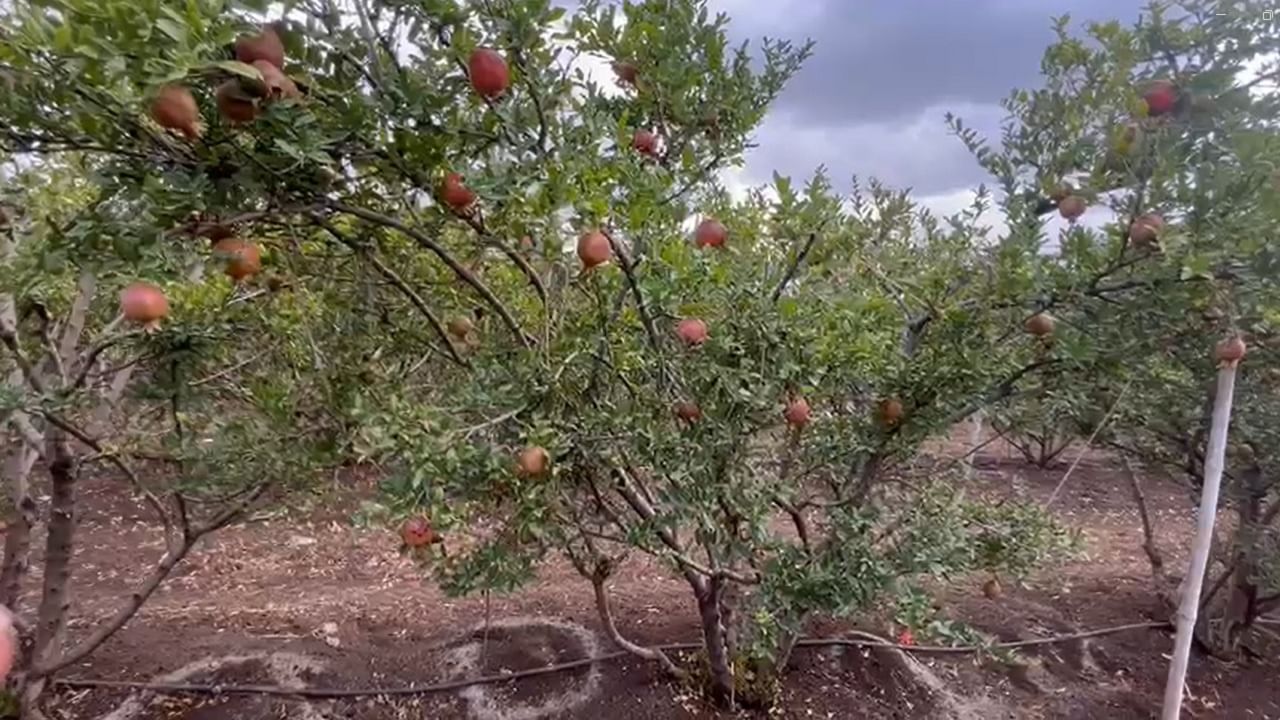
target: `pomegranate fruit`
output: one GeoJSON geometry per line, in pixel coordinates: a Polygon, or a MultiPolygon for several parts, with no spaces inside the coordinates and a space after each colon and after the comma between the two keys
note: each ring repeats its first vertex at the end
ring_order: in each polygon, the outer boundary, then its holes
{"type": "Polygon", "coordinates": [[[451,172],[446,175],[440,187],[441,199],[455,212],[463,211],[470,207],[476,200],[476,194],[465,185],[463,178],[459,173],[451,172]]]}
{"type": "Polygon", "coordinates": [[[1146,105],[1149,116],[1155,117],[1167,114],[1173,111],[1177,103],[1178,93],[1176,85],[1168,80],[1157,80],[1149,84],[1143,95],[1143,99],[1146,105]]]}
{"type": "Polygon", "coordinates": [[[260,272],[261,268],[261,258],[259,249],[256,244],[235,238],[228,238],[217,242],[214,246],[213,252],[225,265],[225,272],[233,281],[238,283],[260,272]]]}
{"type": "Polygon", "coordinates": [[[1068,184],[1064,183],[1056,186],[1054,188],[1049,194],[1049,198],[1056,203],[1059,203],[1067,197],[1074,193],[1074,188],[1068,184]]]}
{"type": "Polygon", "coordinates": [[[148,330],[158,329],[161,320],[168,314],[169,308],[168,302],[162,290],[154,285],[143,282],[135,282],[126,287],[120,295],[120,310],[127,320],[140,324],[148,330]]]}
{"type": "Polygon", "coordinates": [[[784,418],[788,424],[795,428],[802,428],[809,423],[811,414],[811,408],[807,401],[802,397],[797,396],[789,400],[784,410],[783,414],[784,418]]]}
{"type": "Polygon", "coordinates": [[[1069,195],[1058,202],[1058,209],[1061,216],[1070,221],[1074,221],[1085,213],[1087,206],[1086,200],[1078,195],[1069,195]]]}
{"type": "Polygon", "coordinates": [[[723,248],[727,240],[727,231],[723,224],[714,219],[707,219],[698,225],[695,231],[695,243],[697,247],[702,248],[708,247],[723,248]]]}
{"type": "Polygon", "coordinates": [[[15,664],[17,658],[19,641],[12,614],[7,607],[0,606],[0,684],[4,683],[15,664]]]}
{"type": "Polygon", "coordinates": [[[1002,588],[1000,583],[997,578],[992,577],[983,584],[982,589],[984,596],[991,600],[995,600],[1002,596],[1002,588]]]}
{"type": "Polygon", "coordinates": [[[276,66],[264,60],[258,60],[251,63],[262,75],[270,97],[274,99],[285,98],[300,98],[300,92],[296,84],[276,66]]]}
{"type": "Polygon", "coordinates": [[[880,423],[887,428],[895,427],[901,420],[904,414],[904,407],[901,401],[895,397],[891,397],[880,401],[877,412],[880,423]]]}
{"type": "Polygon", "coordinates": [[[477,48],[471,53],[468,64],[468,73],[472,87],[481,96],[490,99],[496,98],[508,88],[510,80],[509,68],[503,56],[494,50],[487,48],[477,48]]]}
{"type": "Polygon", "coordinates": [[[238,81],[233,79],[226,81],[219,85],[215,93],[216,104],[220,114],[224,119],[233,125],[247,123],[252,121],[258,116],[258,106],[254,99],[246,92],[238,81]]]}
{"type": "Polygon", "coordinates": [[[446,327],[449,333],[458,339],[464,339],[468,337],[474,329],[474,324],[470,319],[464,316],[458,316],[447,320],[446,327]]]}
{"type": "Polygon", "coordinates": [[[1051,335],[1054,331],[1056,323],[1055,319],[1049,314],[1044,312],[1040,312],[1027,319],[1024,326],[1027,333],[1039,337],[1045,337],[1051,335]]]}
{"type": "Polygon", "coordinates": [[[161,127],[179,132],[190,139],[197,139],[201,134],[199,109],[193,94],[184,86],[171,84],[161,88],[152,102],[150,109],[150,116],[161,127]]]}
{"type": "Polygon", "coordinates": [[[399,532],[401,540],[406,547],[413,548],[424,547],[438,542],[442,539],[434,530],[428,520],[422,517],[417,517],[407,520],[402,524],[399,532]]]}
{"type": "Polygon", "coordinates": [[[657,136],[650,131],[641,129],[636,131],[633,136],[632,145],[633,149],[644,155],[651,156],[656,153],[657,143],[657,136]]]}
{"type": "Polygon", "coordinates": [[[904,629],[898,634],[897,641],[899,645],[907,646],[911,646],[915,644],[914,633],[909,629],[904,629]]]}
{"type": "Polygon", "coordinates": [[[584,270],[588,270],[608,261],[612,255],[612,248],[608,238],[601,232],[597,230],[584,233],[579,239],[577,247],[577,253],[583,265],[584,270]]]}
{"type": "Polygon", "coordinates": [[[702,412],[699,406],[695,403],[688,401],[681,401],[674,404],[674,414],[681,420],[690,423],[696,422],[702,418],[702,412]]]}
{"type": "Polygon", "coordinates": [[[624,83],[634,85],[638,77],[638,69],[633,63],[622,61],[612,63],[612,69],[618,79],[624,83]]]}
{"type": "Polygon", "coordinates": [[[1246,345],[1242,338],[1238,335],[1234,335],[1220,341],[1215,348],[1215,358],[1219,363],[1228,365],[1237,363],[1244,358],[1247,350],[1246,345]]]}
{"type": "Polygon", "coordinates": [[[704,343],[709,337],[708,327],[703,320],[696,318],[687,318],[678,322],[676,326],[676,333],[679,339],[685,344],[689,346],[698,346],[704,343]]]}
{"type": "Polygon", "coordinates": [[[550,468],[550,457],[546,450],[537,446],[533,446],[522,449],[518,454],[516,465],[517,474],[521,477],[531,479],[538,479],[546,476],[550,468]]]}
{"type": "Polygon", "coordinates": [[[248,64],[253,64],[257,61],[262,61],[270,64],[278,69],[283,69],[285,50],[279,34],[272,28],[266,26],[259,34],[243,36],[236,40],[234,50],[236,60],[248,64]]]}
{"type": "Polygon", "coordinates": [[[1140,216],[1131,223],[1128,236],[1130,241],[1135,247],[1152,249],[1159,247],[1159,235],[1164,226],[1164,220],[1159,214],[1149,213],[1140,216]]]}
{"type": "Polygon", "coordinates": [[[235,232],[233,228],[216,222],[209,222],[198,226],[196,233],[199,237],[203,237],[215,243],[221,240],[235,236],[235,232]]]}

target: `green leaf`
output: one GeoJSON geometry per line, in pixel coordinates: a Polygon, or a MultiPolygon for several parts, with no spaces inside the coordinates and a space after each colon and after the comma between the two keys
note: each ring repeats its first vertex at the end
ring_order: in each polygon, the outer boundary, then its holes
{"type": "Polygon", "coordinates": [[[169,18],[158,18],[155,22],[156,27],[173,41],[180,44],[185,44],[187,39],[187,30],[185,26],[169,18]]]}

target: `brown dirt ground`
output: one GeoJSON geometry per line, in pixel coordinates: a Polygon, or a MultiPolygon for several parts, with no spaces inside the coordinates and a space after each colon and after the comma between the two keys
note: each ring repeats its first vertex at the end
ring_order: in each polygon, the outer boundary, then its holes
{"type": "MultiPolygon", "coordinates": [[[[341,501],[298,503],[287,512],[257,518],[208,538],[126,628],[65,677],[148,680],[210,657],[248,656],[243,662],[192,674],[191,681],[230,684],[303,682],[337,689],[431,683],[475,672],[482,659],[474,631],[486,616],[483,598],[446,599],[398,552],[390,532],[356,527],[349,516],[373,486],[369,477],[356,473],[339,478],[341,501]]],[[[798,649],[773,718],[1148,718],[1156,716],[1172,641],[1167,631],[1138,631],[1092,640],[1086,658],[1077,646],[1057,646],[1020,656],[1031,664],[1016,672],[970,658],[924,657],[925,671],[947,689],[952,701],[908,678],[892,654],[855,649],[798,649]]],[[[59,689],[53,703],[56,717],[113,720],[194,720],[276,718],[370,720],[492,718],[497,720],[723,718],[686,689],[661,678],[649,665],[628,659],[555,675],[423,697],[314,701],[237,696],[134,698],[135,714],[125,713],[129,691],[59,689]]],[[[938,586],[945,613],[989,634],[1010,640],[1164,618],[1153,596],[1137,516],[1125,481],[1106,456],[1089,452],[1071,477],[1056,507],[1086,534],[1086,555],[1006,590],[1001,602],[988,601],[979,590],[983,578],[966,578],[938,586]]],[[[599,633],[589,589],[568,564],[553,562],[520,594],[491,598],[492,627],[482,661],[486,674],[533,667],[612,649],[599,633]]],[[[159,557],[162,550],[155,526],[112,478],[94,477],[85,482],[72,633],[81,633],[109,614],[141,571],[139,559],[159,557]]],[[[1257,637],[1264,658],[1231,665],[1198,657],[1192,662],[1186,718],[1280,719],[1280,636],[1257,637]]],[[[682,583],[652,564],[631,559],[611,586],[623,634],[646,643],[690,641],[698,637],[691,597],[682,583]]],[[[1015,494],[1047,498],[1066,465],[1043,471],[1024,465],[995,443],[980,454],[974,486],[993,497],[1015,494]]],[[[1170,481],[1149,480],[1147,494],[1172,568],[1182,564],[1193,505],[1186,491],[1170,481]]],[[[829,622],[813,628],[816,635],[849,627],[829,622]]],[[[959,442],[940,444],[934,451],[953,454],[959,442]]]]}

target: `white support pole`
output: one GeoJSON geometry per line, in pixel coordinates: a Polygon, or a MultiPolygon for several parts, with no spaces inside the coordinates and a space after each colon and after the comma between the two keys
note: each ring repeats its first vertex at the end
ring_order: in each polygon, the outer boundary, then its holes
{"type": "Polygon", "coordinates": [[[1179,720],[1184,688],[1203,584],[1212,542],[1226,447],[1237,365],[1243,354],[1243,344],[1239,345],[1240,351],[1237,355],[1224,350],[1225,343],[1218,348],[1219,365],[1209,441],[1204,467],[1204,478],[1196,531],[1188,570],[1183,585],[1181,601],[1177,613],[1177,633],[1164,696],[1161,720],[1179,720]]]}

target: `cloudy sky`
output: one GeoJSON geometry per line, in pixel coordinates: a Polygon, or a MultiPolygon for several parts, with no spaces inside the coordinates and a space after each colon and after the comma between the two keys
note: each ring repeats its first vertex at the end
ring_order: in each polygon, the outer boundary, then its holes
{"type": "Polygon", "coordinates": [[[996,139],[1003,112],[998,103],[1012,88],[1036,85],[1042,51],[1052,40],[1051,17],[1068,13],[1077,27],[1089,20],[1135,20],[1147,0],[874,0],[797,0],[788,4],[754,0],[711,0],[712,7],[731,15],[730,35],[739,40],[769,36],[800,40],[807,37],[816,40],[815,54],[792,82],[757,134],[758,148],[749,156],[746,171],[725,178],[734,184],[767,182],[773,170],[802,177],[824,163],[838,184],[856,174],[861,178],[875,176],[896,187],[911,187],[930,207],[943,212],[957,211],[969,201],[973,187],[988,179],[960,142],[949,134],[943,118],[948,109],[988,137],[996,139]]]}

